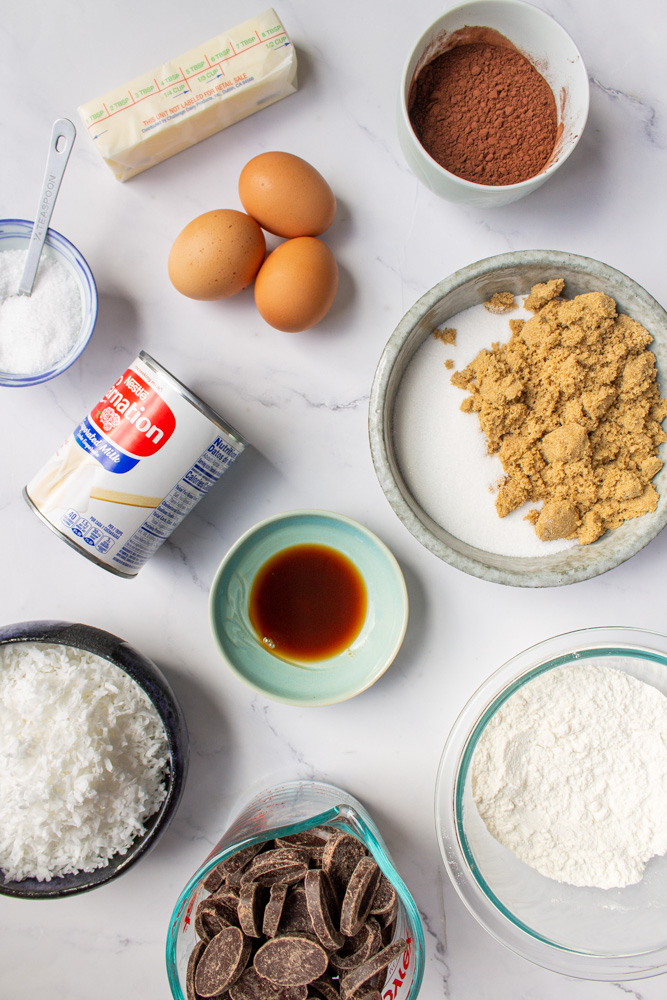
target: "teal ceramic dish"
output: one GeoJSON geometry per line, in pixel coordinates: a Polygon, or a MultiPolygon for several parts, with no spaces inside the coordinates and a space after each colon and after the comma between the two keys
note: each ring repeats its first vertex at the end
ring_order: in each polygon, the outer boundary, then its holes
{"type": "Polygon", "coordinates": [[[408,599],[404,578],[396,560],[387,547],[368,529],[343,515],[321,510],[296,510],[279,514],[262,521],[250,529],[231,547],[219,567],[211,586],[209,610],[212,632],[222,657],[233,672],[253,689],[276,701],[294,705],[315,706],[333,704],[350,698],[369,688],[392,663],[402,643],[408,621],[408,599]],[[313,544],[330,547],[350,560],[362,576],[367,592],[366,614],[358,635],[341,654],[308,663],[290,662],[275,655],[264,646],[250,619],[249,606],[250,593],[257,573],[275,554],[296,545],[313,544]]]}

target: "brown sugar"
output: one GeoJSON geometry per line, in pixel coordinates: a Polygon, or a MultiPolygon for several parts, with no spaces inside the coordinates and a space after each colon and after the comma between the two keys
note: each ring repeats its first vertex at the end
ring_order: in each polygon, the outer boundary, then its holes
{"type": "Polygon", "coordinates": [[[455,328],[444,327],[434,330],[434,336],[446,344],[455,345],[457,332],[455,328]]]}
{"type": "Polygon", "coordinates": [[[484,302],[485,308],[490,312],[500,314],[513,310],[516,306],[514,295],[510,292],[497,292],[492,295],[490,299],[484,302]]]}
{"type": "Polygon", "coordinates": [[[490,454],[498,454],[506,474],[496,497],[496,509],[501,518],[526,503],[542,502],[541,510],[533,509],[527,516],[540,539],[574,538],[587,545],[626,520],[656,510],[658,494],[651,481],[663,465],[657,448],[667,437],[660,424],[667,414],[667,401],[659,396],[655,355],[647,348],[653,339],[650,333],[624,313],[619,315],[613,298],[595,291],[567,299],[558,299],[565,285],[561,278],[534,286],[524,304],[535,313],[528,321],[510,320],[511,336],[505,345],[494,344],[481,352],[463,371],[452,374],[451,383],[471,393],[460,406],[464,412],[477,412],[490,454]]]}

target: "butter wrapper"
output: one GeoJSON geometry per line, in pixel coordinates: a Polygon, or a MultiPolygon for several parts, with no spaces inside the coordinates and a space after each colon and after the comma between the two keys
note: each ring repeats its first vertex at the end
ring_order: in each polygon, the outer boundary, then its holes
{"type": "Polygon", "coordinates": [[[99,152],[118,180],[124,181],[265,107],[295,92],[297,88],[295,49],[274,10],[269,10],[78,108],[81,119],[99,152]]]}

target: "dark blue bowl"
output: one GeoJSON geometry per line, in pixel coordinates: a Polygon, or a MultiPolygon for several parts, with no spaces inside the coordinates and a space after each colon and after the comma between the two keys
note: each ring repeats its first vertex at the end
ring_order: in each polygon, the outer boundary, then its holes
{"type": "Polygon", "coordinates": [[[0,644],[29,641],[51,643],[74,647],[90,652],[110,661],[125,672],[146,692],[164,725],[169,747],[169,770],[166,777],[167,795],[157,812],[145,822],[146,832],[135,840],[124,855],[114,855],[105,866],[90,872],[81,872],[55,877],[49,881],[27,878],[20,881],[4,881],[0,871],[0,894],[30,899],[59,898],[87,891],[117,878],[155,846],[175,815],[185,784],[189,759],[189,741],[183,713],[168,682],[154,663],[123,640],[109,633],[89,625],[59,621],[31,621],[0,627],[0,644]]]}

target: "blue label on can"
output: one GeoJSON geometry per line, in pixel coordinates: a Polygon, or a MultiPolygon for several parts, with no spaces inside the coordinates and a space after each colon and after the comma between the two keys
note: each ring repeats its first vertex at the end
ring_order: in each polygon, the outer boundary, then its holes
{"type": "Polygon", "coordinates": [[[95,429],[87,417],[77,427],[74,432],[74,439],[83,450],[94,458],[108,471],[120,474],[128,472],[138,464],[139,459],[128,455],[120,451],[95,429]]]}

